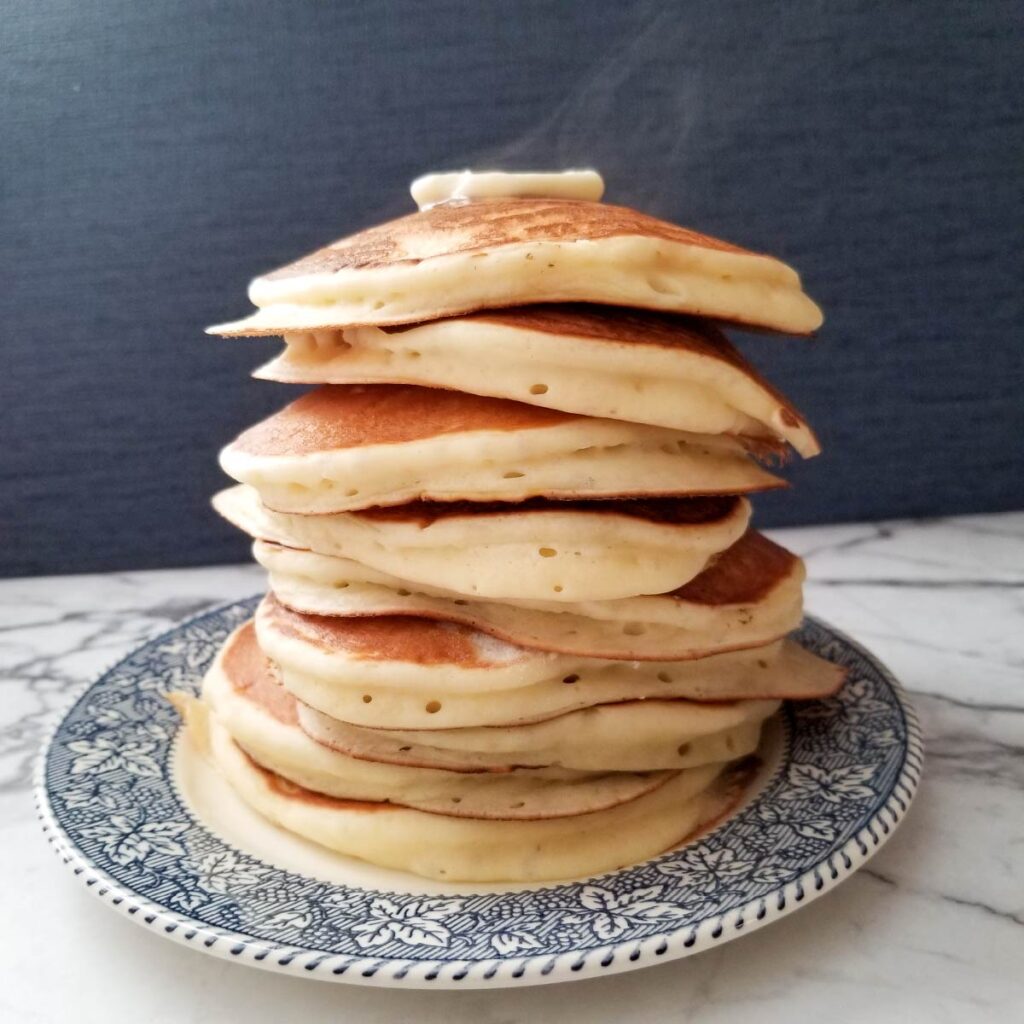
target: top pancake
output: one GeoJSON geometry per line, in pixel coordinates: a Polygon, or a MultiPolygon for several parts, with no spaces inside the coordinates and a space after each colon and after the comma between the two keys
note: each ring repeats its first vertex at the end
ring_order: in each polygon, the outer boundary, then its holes
{"type": "Polygon", "coordinates": [[[569,199],[501,198],[447,202],[345,238],[253,281],[248,296],[261,310],[245,320],[210,329],[224,335],[273,334],[289,331],[354,325],[411,323],[485,309],[545,302],[579,301],[689,313],[799,334],[813,331],[821,324],[821,312],[802,291],[797,273],[782,262],[621,206],[569,199]]]}
{"type": "Polygon", "coordinates": [[[633,209],[605,203],[570,199],[502,197],[469,201],[446,202],[344,238],[256,280],[263,282],[281,281],[316,272],[382,267],[404,262],[417,262],[439,256],[478,252],[517,243],[540,241],[594,241],[611,237],[635,235],[747,256],[758,255],[735,245],[646,215],[633,209]]]}

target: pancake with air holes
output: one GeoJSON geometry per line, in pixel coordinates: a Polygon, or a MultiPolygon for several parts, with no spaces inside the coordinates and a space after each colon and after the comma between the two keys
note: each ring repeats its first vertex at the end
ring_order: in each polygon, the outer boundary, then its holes
{"type": "Polygon", "coordinates": [[[256,372],[257,377],[284,382],[349,384],[394,381],[497,397],[593,417],[648,424],[698,434],[737,435],[789,443],[804,457],[820,451],[816,435],[792,404],[759,375],[715,327],[696,319],[606,307],[571,305],[542,305],[484,312],[395,328],[366,327],[289,332],[283,353],[256,372]]]}
{"type": "Polygon", "coordinates": [[[657,427],[577,416],[498,399],[420,387],[384,384],[323,387],[309,393],[249,430],[221,452],[221,465],[230,476],[257,489],[264,504],[275,511],[303,514],[326,514],[418,501],[519,501],[538,496],[561,499],[735,494],[783,486],[783,482],[754,463],[736,437],[692,435],[657,427]]]}
{"type": "Polygon", "coordinates": [[[677,662],[624,662],[556,654],[515,647],[459,624],[404,617],[345,618],[308,616],[290,611],[268,594],[255,616],[256,635],[262,652],[276,664],[283,686],[301,701],[340,721],[376,729],[431,729],[513,725],[544,720],[586,707],[649,698],[719,701],[822,697],[834,692],[843,677],[841,671],[787,639],[754,649],[677,662]]]}
{"type": "MultiPolygon", "coordinates": [[[[509,766],[502,771],[464,772],[387,763],[356,758],[310,737],[299,725],[294,698],[283,689],[257,645],[249,623],[230,637],[203,681],[203,701],[207,709],[249,756],[267,769],[309,790],[344,799],[391,803],[459,817],[526,820],[589,813],[635,799],[666,781],[667,771],[575,771],[556,767],[520,768],[509,766]]],[[[736,756],[728,754],[715,760],[724,762],[736,756]]],[[[675,769],[694,765],[674,764],[675,769]]]]}
{"type": "Polygon", "coordinates": [[[529,500],[518,503],[416,503],[315,517],[267,510],[252,487],[240,485],[215,495],[214,506],[220,514],[255,538],[350,559],[380,571],[469,597],[556,601],[607,600],[673,591],[698,575],[713,557],[728,548],[745,533],[750,515],[750,502],[738,496],[590,501],[529,500]]]}
{"type": "MultiPolygon", "coordinates": [[[[332,718],[296,700],[281,684],[278,670],[258,647],[252,622],[240,626],[224,644],[203,682],[203,700],[239,743],[265,765],[290,778],[285,752],[298,750],[294,738],[278,745],[266,735],[268,715],[287,725],[298,723],[310,740],[349,759],[414,768],[433,768],[466,774],[507,774],[518,768],[536,769],[534,777],[569,778],[577,774],[681,769],[731,760],[755,751],[763,722],[779,708],[778,700],[749,700],[705,703],[680,700],[625,701],[569,713],[543,722],[517,726],[405,731],[352,726],[332,718]]],[[[313,755],[289,757],[313,772],[313,755]]],[[[317,763],[325,772],[330,762],[323,753],[317,763]]],[[[339,761],[336,774],[353,768],[339,761]]]]}
{"type": "Polygon", "coordinates": [[[715,764],[669,773],[663,784],[629,801],[589,813],[549,818],[495,820],[444,815],[387,803],[346,800],[305,789],[255,763],[217,720],[191,715],[189,730],[242,801],[279,827],[342,854],[436,880],[471,882],[530,882],[587,876],[620,868],[666,851],[728,812],[738,802],[751,777],[752,767],[743,764],[723,769],[715,764]]]}
{"type": "Polygon", "coordinates": [[[756,532],[750,531],[718,557],[695,579],[672,593],[608,601],[554,602],[502,602],[468,599],[380,572],[356,562],[258,541],[252,546],[255,559],[268,570],[271,590],[286,607],[307,614],[345,617],[403,615],[463,623],[519,646],[592,657],[628,660],[683,660],[720,652],[760,646],[780,638],[799,626],[802,616],[802,584],[805,574],[802,560],[756,532]]]}
{"type": "Polygon", "coordinates": [[[243,320],[210,328],[209,332],[229,336],[275,334],[351,326],[417,323],[480,310],[553,302],[584,302],[690,314],[795,334],[808,334],[821,326],[821,311],[803,291],[798,274],[783,262],[621,206],[585,200],[501,197],[447,202],[342,239],[253,281],[248,296],[258,311],[243,320]]]}
{"type": "Polygon", "coordinates": [[[693,767],[739,757],[753,752],[758,746],[763,722],[778,708],[780,701],[754,700],[709,703],[680,700],[651,699],[626,701],[569,712],[541,722],[501,727],[490,726],[432,730],[384,730],[343,723],[298,700],[296,706],[300,727],[318,743],[360,759],[402,765],[439,768],[461,772],[503,772],[511,766],[553,766],[582,771],[644,771],[693,767]]]}

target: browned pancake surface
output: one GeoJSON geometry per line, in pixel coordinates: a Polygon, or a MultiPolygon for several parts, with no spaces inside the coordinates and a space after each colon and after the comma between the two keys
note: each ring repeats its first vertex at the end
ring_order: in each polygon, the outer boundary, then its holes
{"type": "MultiPolygon", "coordinates": [[[[458,318],[469,321],[492,322],[531,331],[572,337],[685,349],[728,362],[750,372],[755,372],[721,331],[709,322],[690,316],[584,303],[552,303],[488,310],[464,315],[458,318]]],[[[385,329],[388,333],[400,333],[417,325],[402,325],[385,329]]]]}
{"type": "MultiPolygon", "coordinates": [[[[727,339],[725,334],[708,321],[686,315],[627,309],[620,307],[602,307],[581,303],[542,304],[465,314],[460,319],[495,323],[524,330],[597,341],[654,346],[686,351],[725,363],[738,370],[763,389],[782,407],[782,416],[787,425],[793,427],[804,422],[804,418],[788,399],[760,374],[727,339]]],[[[402,325],[385,329],[390,333],[398,333],[418,325],[402,325]]]]}
{"type": "Polygon", "coordinates": [[[351,235],[264,276],[264,280],[278,280],[307,274],[382,267],[402,263],[416,263],[436,256],[471,252],[520,243],[551,241],[597,240],[616,236],[637,235],[714,250],[751,255],[747,250],[625,207],[580,200],[536,198],[499,198],[445,203],[351,235]]]}
{"type": "Polygon", "coordinates": [[[735,544],[722,553],[697,577],[670,594],[674,597],[689,602],[710,606],[756,603],[764,598],[783,579],[792,573],[798,561],[797,556],[755,531],[750,530],[735,544]]]}
{"type": "Polygon", "coordinates": [[[269,661],[258,646],[253,623],[249,621],[231,639],[222,656],[222,668],[232,687],[237,693],[262,707],[278,720],[288,724],[298,724],[294,698],[286,691],[277,678],[269,661]]]}
{"type": "Polygon", "coordinates": [[[273,594],[268,594],[258,614],[266,616],[281,633],[328,651],[342,651],[357,659],[404,662],[425,665],[449,664],[454,668],[477,669],[504,667],[529,657],[528,652],[502,645],[509,657],[501,657],[493,642],[474,629],[455,623],[401,615],[354,618],[332,617],[297,613],[282,605],[273,594]]]}
{"type": "Polygon", "coordinates": [[[350,514],[375,521],[394,522],[414,522],[421,526],[426,526],[436,521],[456,517],[553,512],[570,512],[626,516],[666,525],[707,525],[722,521],[731,515],[741,499],[734,495],[717,496],[590,500],[531,498],[520,502],[416,501],[396,506],[365,509],[350,514]]]}
{"type": "Polygon", "coordinates": [[[488,430],[507,431],[549,427],[578,418],[573,415],[508,400],[478,396],[457,391],[396,384],[326,385],[311,391],[267,419],[243,432],[232,444],[235,449],[262,456],[293,455],[371,445],[405,443],[453,433],[488,430]]]}
{"type": "Polygon", "coordinates": [[[243,753],[252,768],[258,772],[270,790],[278,795],[297,802],[334,809],[364,812],[378,812],[398,809],[395,805],[388,803],[351,800],[333,797],[310,790],[296,784],[271,771],[260,764],[238,744],[238,749],[243,753]]]}

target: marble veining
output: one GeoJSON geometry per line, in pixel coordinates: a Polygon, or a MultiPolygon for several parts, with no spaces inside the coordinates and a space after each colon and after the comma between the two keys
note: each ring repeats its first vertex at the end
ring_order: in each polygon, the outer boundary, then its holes
{"type": "Polygon", "coordinates": [[[853,1020],[1006,1021],[1024,1018],[1024,722],[1024,512],[1005,515],[796,529],[775,534],[808,561],[807,606],[881,656],[912,693],[926,733],[927,765],[921,792],[898,836],[858,875],[809,908],[758,933],[685,961],[581,984],[522,991],[423,994],[334,988],[245,970],[161,942],[111,914],[66,878],[37,831],[29,790],[32,761],[46,722],[74,689],[144,639],[205,607],[255,593],[262,585],[262,573],[250,566],[0,581],[0,849],[4,849],[5,917],[21,927],[0,929],[6,984],[0,988],[0,1018],[15,1021],[129,1021],[144,1013],[151,1021],[276,1020],[300,1003],[311,1020],[343,1010],[347,1021],[390,1021],[412,1015],[425,1022],[471,1019],[478,1024],[534,1020],[731,1021],[756,1010],[757,1020],[853,1020]]]}

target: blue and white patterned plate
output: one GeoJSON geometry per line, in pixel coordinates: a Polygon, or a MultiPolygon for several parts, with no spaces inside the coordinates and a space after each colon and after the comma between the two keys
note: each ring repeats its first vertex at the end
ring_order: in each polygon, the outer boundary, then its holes
{"type": "Polygon", "coordinates": [[[41,755],[36,793],[44,828],[59,857],[105,902],[170,938],[221,957],[297,975],[386,986],[459,987],[535,984],[626,970],[694,953],[762,926],[824,893],[867,860],[892,833],[912,801],[922,763],[920,732],[912,710],[895,680],[869,653],[819,621],[808,620],[798,636],[805,647],[851,670],[846,684],[835,698],[786,707],[779,718],[760,782],[742,808],[699,840],[639,865],[591,879],[526,887],[438,885],[327,855],[262,823],[211,820],[226,801],[223,792],[205,800],[193,790],[176,714],[160,694],[170,689],[194,690],[226,634],[252,614],[256,598],[205,613],[140,647],[85,690],[58,723],[41,755]]]}

